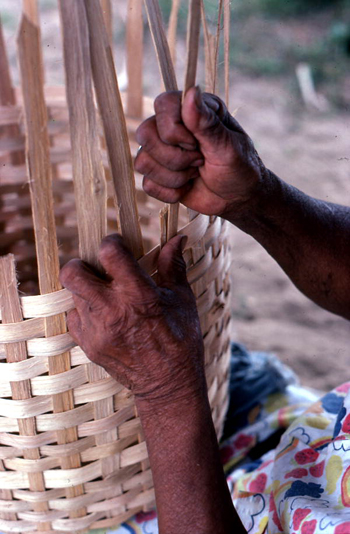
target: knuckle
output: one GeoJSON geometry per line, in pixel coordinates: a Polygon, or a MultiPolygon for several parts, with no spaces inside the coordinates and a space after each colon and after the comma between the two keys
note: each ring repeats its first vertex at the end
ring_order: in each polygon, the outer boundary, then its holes
{"type": "Polygon", "coordinates": [[[164,92],[158,95],[155,100],[154,103],[154,108],[156,113],[160,113],[167,109],[167,106],[181,101],[181,92],[179,91],[167,91],[169,92],[164,92]]]}
{"type": "Polygon", "coordinates": [[[155,116],[153,115],[144,121],[140,124],[136,131],[136,141],[141,145],[145,145],[148,141],[151,134],[151,129],[154,127],[155,123],[155,116]]]}

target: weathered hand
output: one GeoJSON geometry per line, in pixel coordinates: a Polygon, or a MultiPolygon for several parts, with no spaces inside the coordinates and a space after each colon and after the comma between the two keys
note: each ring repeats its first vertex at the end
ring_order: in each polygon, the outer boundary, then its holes
{"type": "Polygon", "coordinates": [[[199,88],[191,88],[187,93],[181,106],[181,92],[170,92],[159,95],[155,101],[155,115],[142,123],[137,132],[137,139],[142,147],[135,161],[135,169],[144,175],[143,187],[148,194],[165,202],[182,202],[185,206],[205,214],[227,217],[246,209],[250,209],[267,172],[256,151],[251,140],[238,123],[230,114],[219,97],[207,93],[201,94],[199,88]]]}
{"type": "Polygon", "coordinates": [[[133,391],[136,397],[167,403],[178,400],[185,396],[202,391],[205,386],[203,354],[203,344],[194,296],[186,278],[186,269],[181,250],[182,236],[175,237],[164,246],[158,258],[158,285],[142,270],[126,248],[120,235],[113,235],[103,239],[99,253],[99,260],[106,273],[105,277],[96,272],[87,264],[80,260],[72,260],[61,271],[61,283],[72,292],[76,308],[68,313],[68,327],[73,338],[82,348],[91,360],[105,368],[114,378],[133,391]]]}

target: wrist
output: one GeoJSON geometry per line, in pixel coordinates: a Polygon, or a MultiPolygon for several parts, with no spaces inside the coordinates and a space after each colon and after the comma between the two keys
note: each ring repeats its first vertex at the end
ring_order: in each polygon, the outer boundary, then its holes
{"type": "Polygon", "coordinates": [[[222,216],[224,218],[236,226],[249,233],[248,229],[252,223],[257,223],[261,218],[265,219],[270,210],[270,206],[276,202],[276,193],[279,188],[278,183],[281,181],[274,174],[261,163],[261,167],[260,178],[250,193],[249,198],[245,201],[238,204],[232,204],[229,210],[222,216]]]}

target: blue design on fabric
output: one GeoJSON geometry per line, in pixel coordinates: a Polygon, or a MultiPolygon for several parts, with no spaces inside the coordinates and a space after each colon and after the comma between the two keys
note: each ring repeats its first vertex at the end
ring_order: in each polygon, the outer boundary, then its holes
{"type": "Polygon", "coordinates": [[[122,523],[121,526],[127,530],[130,534],[136,534],[136,531],[130,526],[125,523],[122,523]]]}
{"type": "Polygon", "coordinates": [[[334,428],[333,439],[338,436],[341,430],[342,425],[341,424],[342,419],[345,417],[346,413],[346,409],[344,406],[340,409],[334,428]]]}
{"type": "Polygon", "coordinates": [[[247,533],[251,532],[251,531],[254,527],[255,523],[255,519],[254,518],[260,514],[265,509],[266,505],[265,499],[263,495],[259,493],[258,493],[253,496],[254,500],[256,500],[256,498],[260,498],[261,502],[261,509],[254,514],[251,515],[252,524],[250,528],[247,531],[247,533]]]}
{"type": "Polygon", "coordinates": [[[327,394],[322,398],[321,399],[322,407],[328,412],[332,414],[338,414],[343,405],[344,398],[339,396],[332,392],[327,394]]]}
{"type": "Polygon", "coordinates": [[[320,498],[322,493],[324,492],[320,484],[317,484],[312,482],[306,483],[300,480],[296,480],[298,481],[293,482],[291,486],[285,494],[285,498],[297,496],[309,496],[315,498],[320,498]]]}
{"type": "Polygon", "coordinates": [[[263,460],[259,459],[256,460],[242,465],[242,468],[244,468],[245,472],[248,473],[252,472],[258,468],[263,462],[263,460]]]}

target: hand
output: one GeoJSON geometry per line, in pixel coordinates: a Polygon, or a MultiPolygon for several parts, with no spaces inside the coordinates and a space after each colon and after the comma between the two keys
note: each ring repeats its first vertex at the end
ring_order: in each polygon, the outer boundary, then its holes
{"type": "Polygon", "coordinates": [[[200,92],[199,88],[191,88],[187,93],[181,106],[181,92],[170,92],[159,95],[155,101],[155,115],[142,123],[137,132],[137,141],[142,147],[135,161],[135,169],[144,175],[143,187],[146,193],[162,201],[171,203],[179,201],[193,210],[210,215],[218,215],[228,218],[233,214],[240,214],[246,209],[251,209],[253,204],[258,197],[258,191],[268,171],[261,161],[250,139],[238,123],[229,113],[223,102],[215,95],[200,92]]]}
{"type": "Polygon", "coordinates": [[[142,270],[126,248],[120,235],[113,235],[105,238],[102,242],[99,253],[99,260],[106,273],[105,277],[94,271],[92,267],[80,260],[71,260],[61,271],[61,283],[72,292],[76,308],[68,313],[69,331],[76,343],[80,345],[90,360],[101,366],[115,379],[132,390],[136,397],[166,404],[206,390],[204,370],[203,343],[194,295],[186,279],[186,268],[182,255],[181,243],[184,237],[178,236],[169,241],[161,251],[158,260],[158,285],[142,270]]]}

